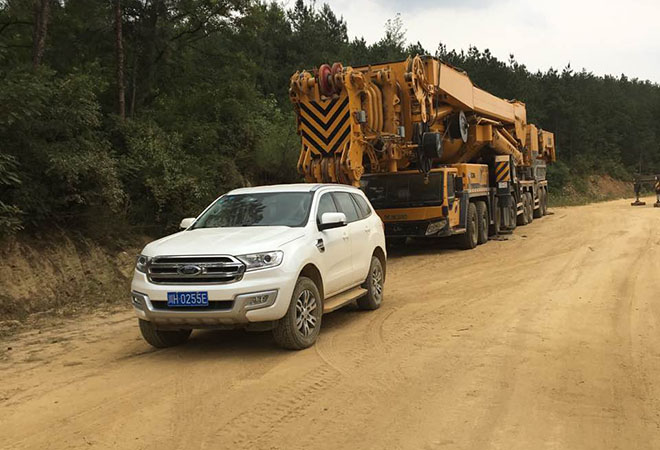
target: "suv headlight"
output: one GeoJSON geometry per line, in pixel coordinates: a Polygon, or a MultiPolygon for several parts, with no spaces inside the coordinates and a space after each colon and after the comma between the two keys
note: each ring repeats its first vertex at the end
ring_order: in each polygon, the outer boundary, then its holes
{"type": "Polygon", "coordinates": [[[147,265],[151,258],[144,255],[139,255],[136,261],[136,270],[140,272],[145,273],[147,272],[147,265]]]}
{"type": "Polygon", "coordinates": [[[283,251],[272,251],[270,252],[256,253],[237,256],[238,259],[246,265],[246,271],[250,271],[274,267],[280,265],[283,259],[283,251]]]}

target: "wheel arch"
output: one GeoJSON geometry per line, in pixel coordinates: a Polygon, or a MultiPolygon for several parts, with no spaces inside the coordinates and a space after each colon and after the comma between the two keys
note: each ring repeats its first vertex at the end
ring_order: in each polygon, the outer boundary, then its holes
{"type": "Polygon", "coordinates": [[[387,272],[387,266],[386,268],[387,263],[386,259],[385,252],[380,246],[377,246],[374,250],[373,254],[372,255],[377,257],[380,261],[381,265],[383,269],[383,274],[384,278],[386,278],[387,272]]]}
{"type": "Polygon", "coordinates": [[[310,279],[314,282],[318,289],[322,299],[324,299],[324,290],[323,279],[320,270],[312,263],[307,263],[302,269],[298,277],[302,276],[306,277],[310,279]]]}

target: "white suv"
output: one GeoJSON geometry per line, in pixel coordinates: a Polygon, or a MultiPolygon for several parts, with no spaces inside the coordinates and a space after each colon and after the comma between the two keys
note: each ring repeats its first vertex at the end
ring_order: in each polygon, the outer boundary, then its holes
{"type": "Polygon", "coordinates": [[[166,347],[184,343],[195,328],[225,328],[242,327],[259,330],[272,329],[276,341],[285,348],[296,349],[308,348],[317,340],[323,315],[356,300],[360,308],[373,310],[381,305],[386,269],[386,250],[383,224],[362,191],[345,185],[294,184],[237,189],[221,196],[196,219],[184,219],[180,225],[185,230],[148,244],[138,258],[132,284],[132,301],[144,339],[153,346],[166,347]]]}

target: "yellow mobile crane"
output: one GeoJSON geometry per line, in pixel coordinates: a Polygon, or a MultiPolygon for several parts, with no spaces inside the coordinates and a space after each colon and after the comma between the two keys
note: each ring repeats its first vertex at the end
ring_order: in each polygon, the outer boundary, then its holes
{"type": "Polygon", "coordinates": [[[487,240],[488,236],[526,224],[547,213],[546,164],[555,160],[554,135],[527,123],[525,103],[501,99],[473,85],[467,74],[433,57],[416,55],[406,60],[358,67],[344,67],[339,63],[323,65],[312,71],[298,71],[291,78],[289,94],[297,115],[302,145],[298,166],[308,182],[335,182],[361,186],[384,221],[388,238],[460,235],[461,247],[472,248],[487,240]]]}

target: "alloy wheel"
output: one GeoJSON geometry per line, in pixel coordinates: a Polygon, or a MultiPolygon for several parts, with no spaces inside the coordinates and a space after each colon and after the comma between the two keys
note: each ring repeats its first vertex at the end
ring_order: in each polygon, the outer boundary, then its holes
{"type": "Polygon", "coordinates": [[[371,275],[372,292],[375,300],[380,303],[382,299],[383,285],[383,272],[381,266],[377,264],[373,267],[371,275]]]}
{"type": "Polygon", "coordinates": [[[301,292],[296,301],[296,328],[303,336],[307,337],[313,333],[317,323],[317,316],[315,315],[318,305],[317,299],[311,291],[306,289],[301,292]]]}

